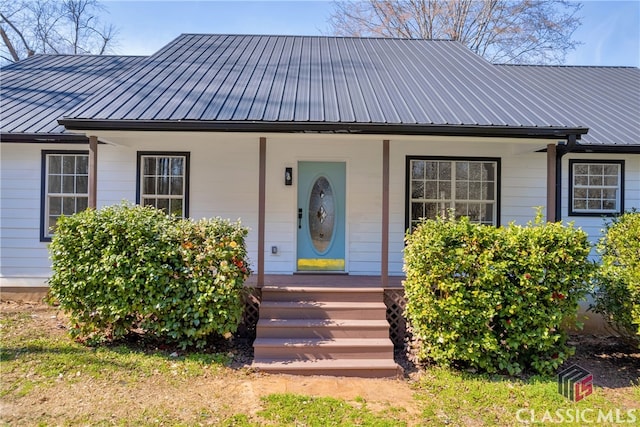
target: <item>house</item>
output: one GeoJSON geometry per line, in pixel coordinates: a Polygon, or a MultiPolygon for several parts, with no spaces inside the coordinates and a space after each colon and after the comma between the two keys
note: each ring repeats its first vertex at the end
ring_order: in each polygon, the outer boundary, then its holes
{"type": "Polygon", "coordinates": [[[252,230],[247,241],[254,275],[252,284],[263,291],[270,285],[310,283],[319,278],[298,273],[341,273],[322,277],[325,287],[350,281],[365,286],[401,290],[403,238],[406,230],[421,217],[431,217],[448,208],[484,224],[525,223],[533,218],[536,206],[544,206],[548,220],[574,220],[597,240],[604,218],[640,204],[640,69],[608,67],[495,66],[454,41],[323,37],[183,34],[150,57],[39,56],[2,68],[1,277],[3,293],[44,288],[49,271],[47,244],[57,217],[90,206],[104,206],[127,200],[156,206],[176,214],[195,218],[217,216],[239,219],[252,230]]]}

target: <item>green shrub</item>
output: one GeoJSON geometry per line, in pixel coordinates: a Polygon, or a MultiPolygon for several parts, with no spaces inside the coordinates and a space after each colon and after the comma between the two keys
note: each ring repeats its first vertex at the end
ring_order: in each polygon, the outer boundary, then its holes
{"type": "Polygon", "coordinates": [[[430,361],[444,365],[455,364],[488,372],[505,372],[516,374],[526,369],[549,374],[562,364],[573,351],[566,344],[566,336],[561,324],[576,317],[578,302],[587,292],[592,265],[587,259],[590,249],[586,234],[577,228],[556,223],[543,223],[539,214],[536,222],[525,227],[512,224],[503,228],[473,224],[466,218],[425,220],[406,239],[405,259],[407,308],[406,314],[416,345],[415,351],[419,361],[430,361]]]}
{"type": "Polygon", "coordinates": [[[249,273],[246,257],[245,238],[248,230],[238,224],[219,219],[193,221],[169,216],[153,208],[123,204],[96,210],[87,210],[69,217],[60,217],[50,246],[53,274],[49,281],[50,300],[59,303],[61,308],[70,314],[72,335],[95,342],[121,338],[136,328],[152,336],[185,347],[190,346],[202,347],[210,335],[223,336],[235,332],[241,320],[243,311],[243,284],[249,273]]]}
{"type": "Polygon", "coordinates": [[[640,212],[628,212],[606,224],[605,233],[598,245],[598,249],[602,257],[601,264],[596,277],[598,289],[595,295],[595,302],[591,309],[601,314],[618,333],[640,346],[640,212]]]}

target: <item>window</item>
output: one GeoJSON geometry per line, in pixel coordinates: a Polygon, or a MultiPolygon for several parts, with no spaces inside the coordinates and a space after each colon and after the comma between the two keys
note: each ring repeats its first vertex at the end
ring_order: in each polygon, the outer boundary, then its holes
{"type": "Polygon", "coordinates": [[[145,206],[151,205],[168,213],[182,217],[188,216],[189,153],[170,153],[138,152],[138,166],[137,203],[145,206]]]}
{"type": "Polygon", "coordinates": [[[87,208],[88,204],[88,151],[42,151],[42,173],[41,222],[41,241],[50,241],[58,219],[62,215],[71,215],[87,208]]]}
{"type": "Polygon", "coordinates": [[[422,218],[428,218],[432,219],[439,215],[446,215],[449,209],[454,209],[456,217],[467,216],[474,222],[483,224],[498,225],[499,211],[499,184],[500,164],[499,159],[471,158],[409,158],[407,160],[407,187],[408,191],[407,204],[407,225],[412,227],[422,218]]]}
{"type": "Polygon", "coordinates": [[[569,163],[570,175],[569,181],[570,203],[569,215],[608,215],[622,213],[624,209],[623,203],[624,185],[624,161],[578,160],[571,159],[569,163]]]}

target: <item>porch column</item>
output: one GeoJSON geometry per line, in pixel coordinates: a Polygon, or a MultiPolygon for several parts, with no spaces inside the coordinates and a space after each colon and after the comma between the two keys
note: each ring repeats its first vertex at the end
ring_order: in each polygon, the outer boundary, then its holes
{"type": "Polygon", "coordinates": [[[97,136],[90,136],[89,139],[88,180],[88,208],[96,209],[97,203],[97,168],[98,140],[97,136]]]}
{"type": "Polygon", "coordinates": [[[384,287],[388,286],[389,268],[389,171],[390,167],[389,164],[390,140],[383,140],[383,151],[382,174],[382,212],[381,265],[381,285],[384,287]]]}
{"type": "Polygon", "coordinates": [[[555,144],[547,144],[547,207],[546,216],[548,222],[556,222],[558,218],[556,216],[557,208],[556,210],[557,190],[557,171],[556,167],[557,163],[557,148],[555,144]]]}
{"type": "Polygon", "coordinates": [[[257,286],[261,288],[264,284],[265,233],[265,223],[266,201],[266,137],[260,137],[259,144],[259,203],[258,216],[258,255],[257,266],[258,270],[257,281],[257,286]]]}

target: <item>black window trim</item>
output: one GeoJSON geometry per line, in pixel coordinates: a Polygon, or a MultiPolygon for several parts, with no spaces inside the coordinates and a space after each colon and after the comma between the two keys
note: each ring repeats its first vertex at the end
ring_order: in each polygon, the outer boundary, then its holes
{"type": "Polygon", "coordinates": [[[51,242],[52,238],[45,229],[45,225],[46,221],[45,217],[47,213],[45,211],[46,207],[47,187],[47,161],[48,155],[57,154],[66,155],[89,155],[89,150],[41,150],[41,190],[40,213],[40,242],[51,242]]]}
{"type": "Polygon", "coordinates": [[[495,157],[481,157],[459,156],[428,156],[406,155],[405,172],[405,230],[409,230],[411,226],[410,201],[410,192],[411,170],[410,166],[412,160],[427,160],[450,161],[468,161],[491,162],[496,162],[496,172],[497,176],[496,181],[496,222],[495,226],[499,227],[501,223],[500,219],[501,217],[501,158],[495,157]]]}
{"type": "Polygon", "coordinates": [[[625,160],[621,160],[617,159],[613,160],[603,159],[587,159],[582,158],[578,159],[569,159],[568,170],[568,216],[583,217],[614,217],[624,213],[625,185],[625,160]],[[573,173],[575,164],[616,164],[620,165],[620,181],[619,185],[620,195],[620,204],[619,209],[615,212],[577,212],[573,210],[573,173]]]}
{"type": "Polygon", "coordinates": [[[160,157],[163,156],[167,157],[176,156],[185,156],[185,183],[184,192],[185,190],[184,199],[185,203],[184,218],[189,218],[189,206],[190,172],[190,152],[174,151],[137,151],[136,178],[136,204],[140,204],[141,194],[141,179],[142,165],[141,160],[143,156],[156,156],[160,157]]]}

